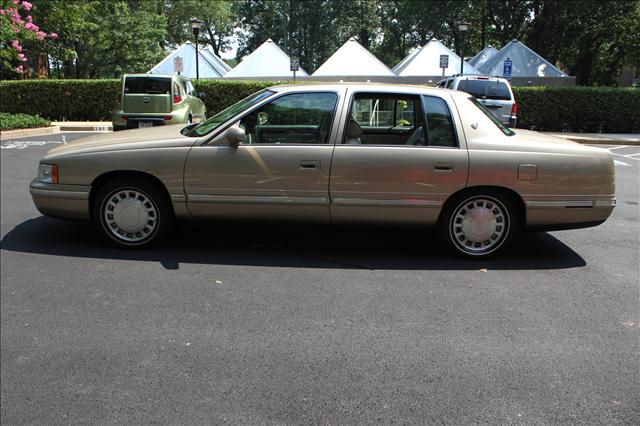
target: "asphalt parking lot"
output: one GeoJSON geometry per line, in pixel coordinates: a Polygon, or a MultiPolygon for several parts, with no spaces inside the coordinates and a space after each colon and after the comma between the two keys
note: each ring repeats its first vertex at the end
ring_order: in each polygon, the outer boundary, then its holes
{"type": "Polygon", "coordinates": [[[145,251],[118,250],[105,244],[89,224],[41,217],[31,202],[28,186],[44,153],[56,143],[65,143],[83,134],[62,134],[1,141],[1,419],[3,424],[84,424],[122,423],[199,424],[380,423],[637,424],[640,420],[640,238],[639,215],[640,147],[608,146],[616,160],[618,206],[604,225],[590,229],[523,235],[507,256],[485,262],[456,260],[443,255],[428,231],[397,228],[335,228],[295,224],[275,226],[250,223],[182,227],[163,248],[145,251]]]}

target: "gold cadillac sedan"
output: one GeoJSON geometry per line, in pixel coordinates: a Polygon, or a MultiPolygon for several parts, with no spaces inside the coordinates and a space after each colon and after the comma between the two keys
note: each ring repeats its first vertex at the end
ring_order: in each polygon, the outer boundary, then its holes
{"type": "Polygon", "coordinates": [[[615,205],[615,181],[613,160],[609,152],[529,131],[508,129],[474,98],[463,92],[415,86],[376,84],[316,84],[273,87],[253,94],[202,123],[188,126],[167,126],[94,136],[52,149],[40,162],[38,175],[29,188],[38,211],[56,217],[93,220],[106,238],[122,246],[139,247],[156,244],[166,237],[177,219],[233,218],[303,220],[323,222],[394,223],[436,226],[444,245],[459,255],[478,258],[502,252],[518,230],[568,229],[595,226],[607,220],[615,205]]]}

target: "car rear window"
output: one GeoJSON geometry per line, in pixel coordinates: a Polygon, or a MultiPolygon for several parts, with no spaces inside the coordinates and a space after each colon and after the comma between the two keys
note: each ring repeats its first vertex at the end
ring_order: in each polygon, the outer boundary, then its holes
{"type": "Polygon", "coordinates": [[[125,80],[124,94],[170,94],[171,86],[171,78],[151,77],[127,77],[125,80]]]}
{"type": "Polygon", "coordinates": [[[485,80],[461,80],[458,85],[457,90],[466,92],[479,99],[510,100],[511,100],[511,95],[508,86],[504,83],[499,81],[485,80]]]}
{"type": "Polygon", "coordinates": [[[491,111],[474,97],[467,98],[470,101],[488,117],[506,136],[513,136],[515,133],[510,129],[503,124],[491,111]]]}

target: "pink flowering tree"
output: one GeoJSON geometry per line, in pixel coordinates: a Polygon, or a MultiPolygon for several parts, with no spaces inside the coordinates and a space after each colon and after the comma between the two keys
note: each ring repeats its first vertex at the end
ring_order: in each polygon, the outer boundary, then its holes
{"type": "Polygon", "coordinates": [[[24,74],[29,67],[30,58],[28,56],[24,46],[29,44],[38,43],[44,43],[46,39],[53,40],[57,38],[57,33],[47,33],[41,30],[39,26],[34,22],[30,12],[33,6],[29,1],[23,0],[0,0],[0,65],[5,69],[9,70],[15,74],[20,75],[24,74]]]}

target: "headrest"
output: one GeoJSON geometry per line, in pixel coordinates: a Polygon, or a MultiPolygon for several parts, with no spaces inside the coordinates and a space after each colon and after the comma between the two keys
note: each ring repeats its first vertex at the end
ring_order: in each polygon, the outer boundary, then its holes
{"type": "Polygon", "coordinates": [[[362,129],[361,127],[352,116],[349,118],[348,127],[348,137],[351,138],[358,138],[362,133],[362,129]]]}

